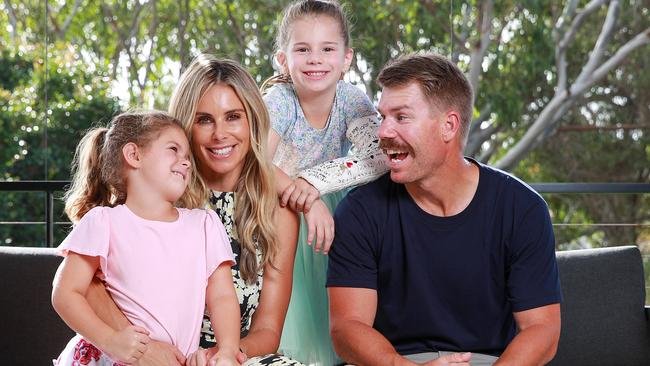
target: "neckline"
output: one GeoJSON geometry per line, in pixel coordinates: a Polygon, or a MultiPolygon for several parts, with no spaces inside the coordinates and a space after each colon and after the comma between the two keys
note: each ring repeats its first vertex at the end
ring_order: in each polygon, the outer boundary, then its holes
{"type": "Polygon", "coordinates": [[[126,204],[123,204],[118,206],[118,207],[122,206],[125,211],[131,216],[140,221],[151,224],[156,225],[173,225],[179,223],[181,220],[182,211],[176,207],[173,208],[178,213],[177,217],[174,221],[170,221],[152,220],[144,218],[138,215],[129,208],[126,204]]]}
{"type": "Polygon", "coordinates": [[[438,227],[454,227],[466,221],[478,208],[482,199],[487,177],[486,177],[483,165],[471,158],[464,157],[479,168],[479,178],[476,190],[470,202],[463,210],[456,214],[451,216],[441,216],[433,215],[423,210],[415,201],[408,192],[403,184],[400,184],[400,192],[404,195],[409,206],[414,207],[417,214],[420,217],[428,224],[436,225],[438,227]]]}
{"type": "Polygon", "coordinates": [[[338,100],[339,89],[341,81],[337,81],[334,98],[327,118],[326,122],[322,128],[318,128],[311,124],[305,115],[302,107],[296,90],[294,84],[290,84],[291,90],[295,98],[295,101],[297,105],[297,110],[301,118],[306,126],[315,131],[323,132],[329,129],[331,123],[332,115],[338,100]]]}

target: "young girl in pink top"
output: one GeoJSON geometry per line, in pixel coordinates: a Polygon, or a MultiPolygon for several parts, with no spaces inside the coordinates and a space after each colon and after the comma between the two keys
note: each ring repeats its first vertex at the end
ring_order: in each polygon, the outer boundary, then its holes
{"type": "Polygon", "coordinates": [[[54,365],[115,365],[136,363],[145,350],[150,339],[174,344],[186,357],[197,350],[205,303],[210,311],[219,350],[213,358],[220,365],[237,365],[236,358],[239,347],[239,306],[233,286],[230,267],[233,262],[233,255],[223,224],[211,210],[174,208],[173,204],[183,196],[192,174],[189,143],[178,121],[162,112],[123,113],[113,119],[109,128],[95,128],[87,133],[78,146],[75,158],[75,173],[71,188],[66,194],[66,212],[76,226],[59,247],[60,253],[65,257],[55,276],[52,300],[55,309],[66,323],[79,334],[69,342],[54,365]],[[117,332],[105,323],[91,309],[85,297],[86,291],[97,271],[115,302],[133,325],[117,332]]]}

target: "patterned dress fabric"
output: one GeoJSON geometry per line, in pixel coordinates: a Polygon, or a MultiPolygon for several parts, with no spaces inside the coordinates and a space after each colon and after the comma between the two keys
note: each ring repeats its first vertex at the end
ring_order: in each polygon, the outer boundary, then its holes
{"type": "MultiPolygon", "coordinates": [[[[239,258],[241,251],[239,240],[234,222],[235,195],[234,192],[218,192],[214,191],[210,200],[210,206],[217,214],[221,220],[225,228],[230,241],[236,264],[232,268],[232,276],[240,306],[241,320],[241,338],[245,337],[250,329],[252,318],[259,304],[260,295],[263,284],[263,268],[258,272],[256,281],[252,284],[247,284],[243,279],[240,272],[239,263],[239,258]]],[[[252,357],[244,364],[247,366],[259,366],[263,365],[278,366],[299,366],[303,364],[284,356],[276,354],[270,354],[264,356],[252,357]]],[[[200,346],[204,348],[214,347],[215,343],[214,333],[211,327],[209,316],[207,312],[204,316],[200,342],[200,346]]],[[[257,260],[261,262],[262,256],[261,250],[257,247],[257,260]]]]}

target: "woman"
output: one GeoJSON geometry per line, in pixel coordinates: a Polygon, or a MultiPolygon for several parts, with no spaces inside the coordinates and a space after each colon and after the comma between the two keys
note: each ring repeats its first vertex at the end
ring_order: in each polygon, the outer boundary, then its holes
{"type": "MultiPolygon", "coordinates": [[[[297,362],[276,354],[291,293],[293,265],[297,239],[298,217],[287,208],[279,208],[273,178],[273,167],[267,158],[266,144],[269,127],[269,117],[256,84],[246,70],[233,61],[217,59],[209,55],[201,55],[194,60],[183,74],[171,98],[169,113],[182,122],[192,147],[194,165],[197,170],[181,203],[188,207],[203,207],[207,201],[220,217],[230,238],[236,262],[232,268],[232,272],[241,310],[241,347],[240,362],[249,357],[248,364],[265,365],[301,365],[297,362]]],[[[139,365],[174,365],[184,361],[173,346],[152,342],[139,365]]],[[[107,306],[106,292],[101,290],[88,295],[89,300],[101,317],[115,328],[128,326],[126,319],[114,305],[107,306]]],[[[214,337],[206,315],[201,335],[201,347],[214,347],[214,337]]],[[[216,351],[212,348],[206,352],[198,352],[192,361],[201,364],[216,351]]]]}

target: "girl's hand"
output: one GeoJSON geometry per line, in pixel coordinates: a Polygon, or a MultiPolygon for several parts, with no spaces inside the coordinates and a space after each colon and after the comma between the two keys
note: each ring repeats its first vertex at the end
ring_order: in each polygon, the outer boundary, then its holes
{"type": "Polygon", "coordinates": [[[99,348],[103,350],[112,358],[120,362],[131,364],[136,362],[144,353],[147,349],[147,345],[150,341],[149,335],[149,331],[141,327],[131,325],[119,331],[116,331],[109,336],[105,346],[99,348]]]}
{"type": "Polygon", "coordinates": [[[334,220],[329,210],[323,201],[319,199],[314,202],[310,211],[305,213],[304,214],[308,227],[307,241],[310,246],[314,242],[314,249],[317,253],[322,249],[324,254],[328,253],[334,237],[334,220]]]}
{"type": "Polygon", "coordinates": [[[293,181],[293,183],[286,187],[282,193],[280,201],[280,205],[284,207],[288,205],[295,212],[302,212],[306,213],[310,211],[312,204],[321,196],[318,190],[308,182],[302,178],[298,178],[293,181]]]}

